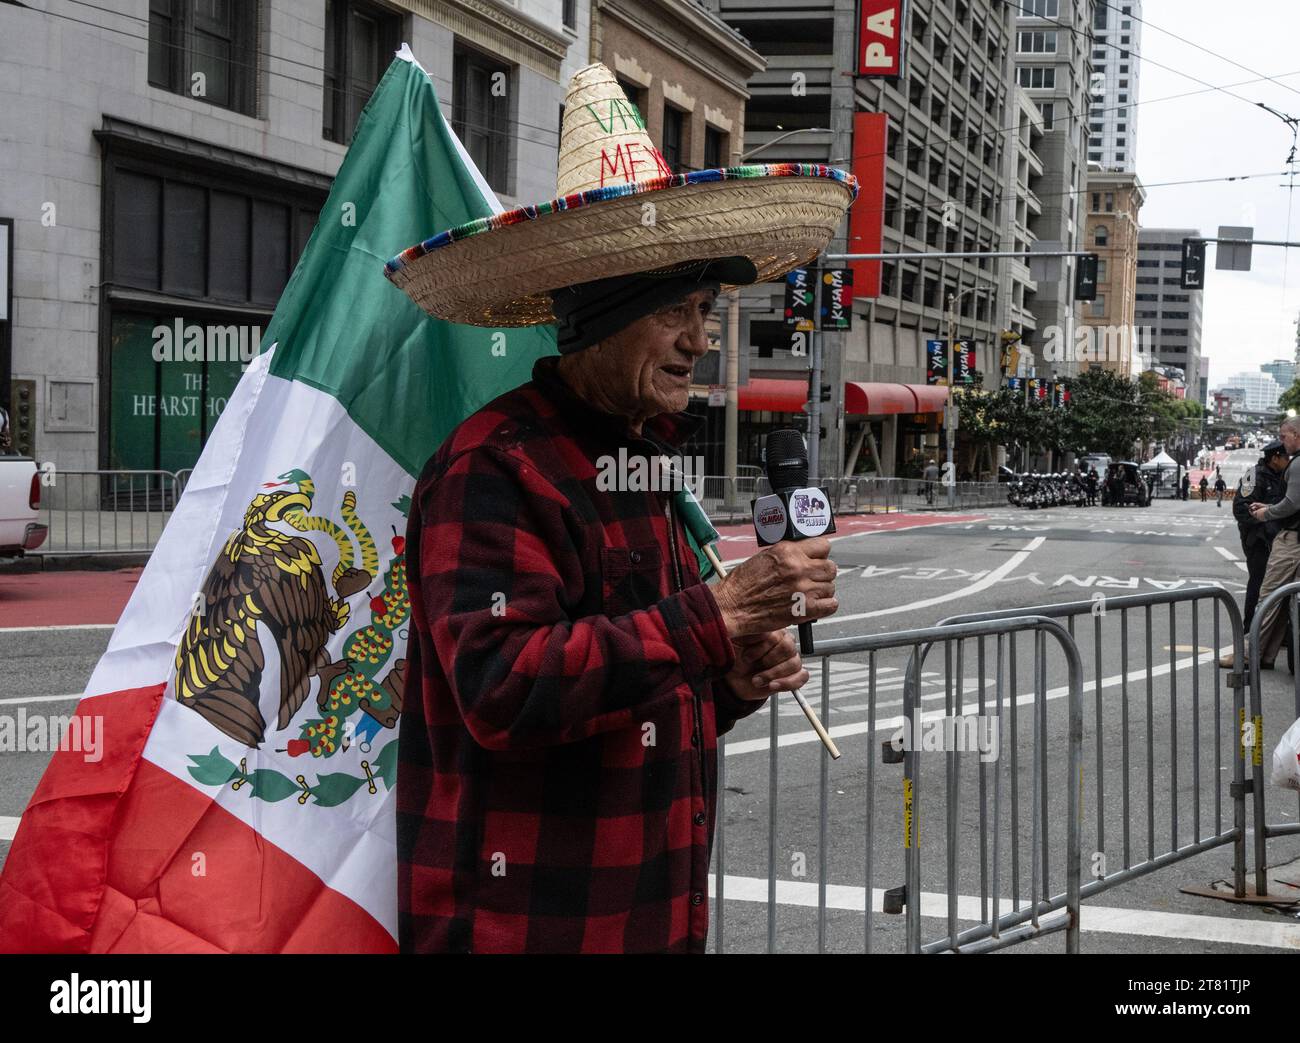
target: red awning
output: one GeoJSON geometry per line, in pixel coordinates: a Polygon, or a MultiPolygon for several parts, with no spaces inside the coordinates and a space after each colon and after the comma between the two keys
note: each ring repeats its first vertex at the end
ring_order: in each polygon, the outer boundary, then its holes
{"type": "Polygon", "coordinates": [[[912,413],[929,413],[942,412],[946,401],[946,388],[938,386],[866,382],[845,382],[845,413],[851,415],[879,416],[912,413]]]}
{"type": "Polygon", "coordinates": [[[916,396],[918,408],[916,412],[925,413],[942,413],[946,407],[947,399],[947,386],[935,385],[907,385],[916,396]]]}
{"type": "MultiPolygon", "coordinates": [[[[919,413],[942,413],[946,402],[946,388],[942,386],[865,382],[845,382],[845,414],[877,416],[919,413]]],[[[738,407],[743,410],[760,410],[784,413],[803,413],[807,400],[809,387],[805,381],[773,378],[753,378],[749,383],[738,387],[738,407]]]]}
{"type": "Polygon", "coordinates": [[[788,413],[802,413],[808,398],[808,383],[803,380],[790,380],[771,378],[755,378],[738,387],[738,408],[742,410],[765,411],[788,413]]]}

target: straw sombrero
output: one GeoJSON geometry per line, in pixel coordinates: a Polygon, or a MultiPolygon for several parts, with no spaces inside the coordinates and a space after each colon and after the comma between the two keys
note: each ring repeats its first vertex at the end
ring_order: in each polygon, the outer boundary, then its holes
{"type": "Polygon", "coordinates": [[[610,277],[657,270],[707,258],[746,257],[755,265],[758,282],[773,280],[818,256],[859,191],[854,175],[819,164],[751,165],[673,174],[650,140],[641,117],[606,66],[597,62],[575,72],[567,92],[561,134],[556,198],[542,204],[520,207],[453,227],[407,249],[386,264],[385,275],[431,315],[450,321],[478,326],[514,327],[556,322],[549,291],[610,277]]]}

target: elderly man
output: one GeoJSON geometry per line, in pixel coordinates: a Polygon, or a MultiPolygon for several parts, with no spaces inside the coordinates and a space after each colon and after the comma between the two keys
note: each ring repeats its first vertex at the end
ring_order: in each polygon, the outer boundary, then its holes
{"type": "MultiPolygon", "coordinates": [[[[1300,570],[1300,467],[1297,463],[1297,456],[1300,452],[1300,418],[1289,418],[1280,425],[1279,438],[1290,460],[1285,472],[1285,496],[1272,505],[1257,502],[1250,507],[1250,517],[1257,522],[1277,523],[1277,533],[1273,540],[1259,594],[1259,603],[1263,603],[1273,591],[1294,580],[1300,570]]],[[[1257,651],[1261,669],[1272,669],[1279,648],[1284,640],[1287,622],[1283,599],[1271,605],[1260,622],[1260,646],[1257,651]]],[[[1231,669],[1235,658],[1230,654],[1220,659],[1220,666],[1231,669]]]]}
{"type": "Polygon", "coordinates": [[[704,583],[669,481],[640,481],[663,456],[675,456],[703,418],[687,415],[693,363],[708,351],[704,322],[721,287],[776,280],[823,250],[857,191],[852,175],[820,165],[776,164],[672,174],[610,70],[598,63],[577,71],[566,95],[556,198],[450,229],[404,251],[386,266],[390,278],[439,319],[495,328],[555,322],[560,356],[537,360],[529,382],[491,402],[456,428],[425,467],[412,498],[406,546],[412,617],[408,690],[401,723],[397,800],[399,940],[404,952],[703,952],[707,941],[709,867],[717,801],[717,739],[775,693],[797,689],[809,679],[787,627],[835,613],[835,568],[826,538],[766,547],[712,586],[704,583]]]}
{"type": "Polygon", "coordinates": [[[409,951],[700,951],[705,942],[709,859],[716,800],[716,739],[773,694],[798,688],[809,678],[788,632],[795,594],[804,594],[810,620],[833,614],[835,568],[826,538],[775,545],[756,554],[712,588],[702,582],[669,491],[596,490],[601,462],[673,454],[698,419],[685,415],[692,364],[708,350],[703,326],[718,286],[707,282],[592,345],[536,362],[533,381],[496,400],[458,428],[424,470],[409,519],[408,570],[414,616],[412,663],[422,669],[423,701],[408,701],[402,722],[399,815],[403,947],[409,951]]]}

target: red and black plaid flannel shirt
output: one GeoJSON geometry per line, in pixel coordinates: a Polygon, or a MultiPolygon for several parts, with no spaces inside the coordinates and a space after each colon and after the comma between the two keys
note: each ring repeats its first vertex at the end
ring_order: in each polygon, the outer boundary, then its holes
{"type": "Polygon", "coordinates": [[[704,950],[708,921],[708,876],[716,803],[716,737],[761,704],[739,700],[720,678],[734,663],[734,648],[666,491],[601,491],[597,483],[599,457],[672,455],[700,420],[682,413],[647,420],[644,440],[626,435],[626,421],[593,409],[568,389],[550,356],[536,363],[531,382],[491,402],[458,427],[429,462],[416,485],[406,538],[413,619],[407,692],[401,721],[397,816],[401,947],[405,951],[599,952],[698,952],[704,950]]]}

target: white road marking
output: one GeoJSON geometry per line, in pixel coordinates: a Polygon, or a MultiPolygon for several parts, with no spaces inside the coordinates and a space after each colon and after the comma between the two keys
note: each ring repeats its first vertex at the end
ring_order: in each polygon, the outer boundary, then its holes
{"type": "MultiPolygon", "coordinates": [[[[730,756],[769,750],[770,737],[725,742],[725,755],[730,756]]],[[[802,729],[778,735],[777,746],[782,747],[821,741],[814,731],[802,729]]],[[[835,739],[871,732],[867,721],[838,725],[827,728],[828,733],[835,739]]],[[[876,721],[876,731],[895,730],[903,725],[905,717],[898,715],[876,721]]],[[[1209,663],[1234,650],[1231,644],[1216,650],[1195,657],[1198,664],[1209,663]]],[[[1043,698],[1048,701],[1064,698],[1068,695],[1068,686],[1063,685],[1046,690],[1043,698]]],[[[1101,680],[1102,689],[1118,686],[1124,679],[1124,675],[1116,674],[1101,680]]],[[[1128,672],[1127,679],[1132,682],[1140,682],[1148,676],[1146,667],[1128,672]]],[[[1036,695],[1031,692],[1016,697],[1016,706],[1033,705],[1036,695]]],[[[1170,664],[1166,663],[1150,669],[1152,678],[1170,674],[1170,664]]],[[[1188,656],[1176,661],[1176,669],[1182,670],[1193,664],[1193,658],[1188,656]]],[[[1083,682],[1082,693],[1097,690],[1096,680],[1083,682]]],[[[942,710],[931,714],[923,714],[923,719],[943,715],[942,710]]],[[[878,708],[896,703],[878,704],[878,708]]],[[[996,703],[996,693],[989,697],[996,703]]]]}
{"type": "Polygon", "coordinates": [[[16,833],[20,819],[19,817],[7,816],[0,816],[0,841],[11,841],[14,837],[16,833]]]}
{"type": "Polygon", "coordinates": [[[9,627],[0,627],[0,633],[13,633],[47,631],[78,630],[112,630],[117,624],[66,624],[62,625],[21,626],[9,627]]]}
{"type": "MultiPolygon", "coordinates": [[[[1079,925],[1082,932],[1116,934],[1287,949],[1300,949],[1300,924],[1237,919],[1227,917],[1098,906],[1085,902],[1081,910],[1079,925]]],[[[768,888],[767,879],[727,875],[724,879],[726,899],[763,904],[767,902],[768,888]]],[[[776,884],[776,901],[780,905],[817,908],[818,884],[779,880],[776,884]]],[[[827,909],[865,912],[865,887],[827,884],[827,909]]],[[[943,919],[948,915],[947,894],[924,891],[921,896],[921,916],[943,919]]],[[[977,896],[960,895],[957,902],[959,919],[973,923],[981,923],[981,899],[977,896]]],[[[872,910],[882,911],[884,889],[872,889],[872,910]]],[[[710,896],[716,897],[716,875],[710,875],[710,896]]],[[[1001,903],[1004,910],[1010,909],[1010,898],[1001,903]]]]}
{"type": "Polygon", "coordinates": [[[0,705],[16,705],[45,702],[79,701],[82,697],[81,693],[80,694],[31,696],[0,699],[0,705]]]}
{"type": "Polygon", "coordinates": [[[1040,536],[1034,538],[1021,550],[1014,554],[1005,562],[974,583],[942,595],[887,608],[841,616],[837,614],[824,621],[835,624],[913,611],[976,594],[994,585],[1025,561],[1033,551],[1038,549],[1047,538],[1040,536]]]}
{"type": "Polygon", "coordinates": [[[1227,560],[1231,562],[1244,572],[1248,572],[1248,567],[1246,563],[1238,558],[1229,550],[1219,545],[1215,545],[1215,550],[1223,556],[1227,560]]]}

